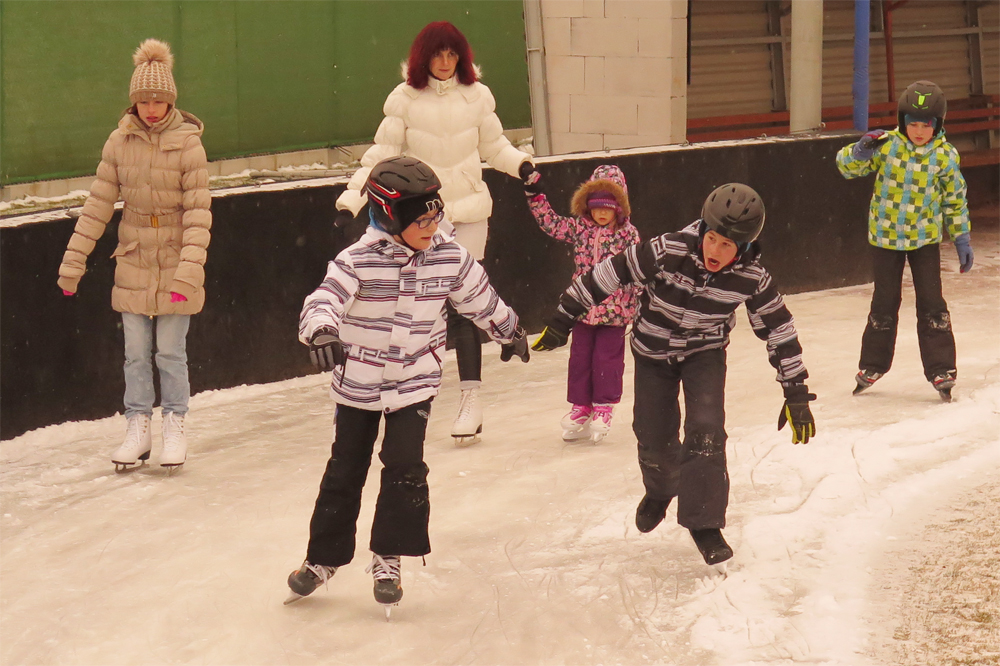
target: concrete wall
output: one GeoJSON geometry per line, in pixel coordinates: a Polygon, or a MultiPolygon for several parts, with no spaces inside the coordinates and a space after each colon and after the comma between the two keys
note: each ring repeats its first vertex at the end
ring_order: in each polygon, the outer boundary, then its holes
{"type": "Polygon", "coordinates": [[[687,0],[541,0],[552,153],[560,153],[682,143],[686,138],[687,0]]]}
{"type": "MultiPolygon", "coordinates": [[[[848,136],[716,144],[545,158],[539,161],[546,191],[556,211],[567,215],[572,192],[600,163],[618,163],[628,180],[634,222],[644,239],[681,228],[698,217],[705,196],[717,185],[738,180],[756,187],[767,205],[767,222],[761,237],[764,262],[785,294],[855,284],[870,280],[866,223],[872,178],[845,180],[838,174],[833,158],[848,136]]],[[[342,231],[331,228],[335,200],[345,186],[341,183],[272,191],[263,189],[213,198],[213,237],[206,266],[207,301],[203,312],[193,317],[188,342],[192,390],[199,391],[280,380],[312,372],[302,345],[297,340],[297,320],[302,301],[321,281],[327,261],[364,231],[360,220],[342,231]]],[[[0,439],[49,424],[102,417],[121,411],[123,344],[119,315],[109,308],[115,262],[109,258],[116,244],[117,215],[92,254],[78,296],[63,297],[56,286],[57,270],[75,221],[69,218],[0,228],[0,439]]],[[[485,175],[495,203],[484,265],[501,296],[516,309],[529,333],[539,333],[574,271],[569,247],[543,234],[529,214],[520,182],[489,169],[485,175]]],[[[994,167],[981,177],[969,172],[970,197],[996,197],[997,172],[994,167]]]]}

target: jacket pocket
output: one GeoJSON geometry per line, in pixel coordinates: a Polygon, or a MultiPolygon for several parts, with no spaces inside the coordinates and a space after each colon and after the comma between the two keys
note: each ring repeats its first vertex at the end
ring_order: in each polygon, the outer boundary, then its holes
{"type": "Polygon", "coordinates": [[[136,240],[124,245],[120,243],[112,254],[111,258],[123,257],[137,248],[139,244],[139,240],[136,240]]]}
{"type": "Polygon", "coordinates": [[[115,277],[115,287],[131,290],[142,290],[148,288],[148,272],[142,268],[142,260],[138,240],[119,245],[111,256],[116,259],[115,277]]]}

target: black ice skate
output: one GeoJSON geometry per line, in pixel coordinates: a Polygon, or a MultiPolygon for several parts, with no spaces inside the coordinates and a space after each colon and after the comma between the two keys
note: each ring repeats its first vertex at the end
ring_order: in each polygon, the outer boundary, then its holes
{"type": "Polygon", "coordinates": [[[381,604],[384,608],[386,620],[390,620],[391,607],[397,605],[401,599],[403,592],[401,587],[400,560],[398,556],[382,556],[373,553],[373,559],[366,571],[372,573],[374,578],[374,596],[377,603],[381,604]]]}
{"type": "Polygon", "coordinates": [[[721,564],[733,557],[733,551],[723,538],[721,529],[711,529],[689,530],[706,563],[714,567],[721,573],[725,573],[725,567],[721,564]]]}
{"type": "Polygon", "coordinates": [[[638,530],[643,533],[649,533],[658,526],[664,518],[671,499],[663,500],[656,499],[647,494],[642,499],[639,504],[636,512],[635,523],[638,530]]]}
{"type": "Polygon", "coordinates": [[[315,565],[305,561],[299,569],[291,573],[287,580],[291,593],[283,604],[287,605],[312,593],[321,584],[326,584],[336,571],[338,567],[315,565]]]}
{"type": "Polygon", "coordinates": [[[866,369],[859,372],[856,376],[856,386],[853,391],[853,395],[857,395],[871,387],[874,383],[885,374],[866,369]]]}
{"type": "Polygon", "coordinates": [[[957,372],[953,370],[937,375],[930,381],[939,394],[944,402],[952,402],[952,390],[956,382],[957,372]]]}

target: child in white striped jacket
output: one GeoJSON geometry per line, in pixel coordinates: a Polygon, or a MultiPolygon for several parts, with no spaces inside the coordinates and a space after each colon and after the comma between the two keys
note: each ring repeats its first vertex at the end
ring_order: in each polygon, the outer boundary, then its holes
{"type": "Polygon", "coordinates": [[[389,607],[402,597],[399,556],[419,557],[430,553],[428,532],[429,500],[423,445],[432,400],[439,390],[446,335],[445,305],[449,304],[503,345],[501,357],[505,362],[515,355],[528,362],[528,346],[516,314],[497,295],[480,264],[448,233],[452,226],[444,221],[439,179],[427,165],[411,157],[392,157],[374,166],[366,185],[372,223],[363,237],[332,260],[321,286],[306,298],[300,319],[299,340],[309,345],[312,362],[322,370],[333,370],[331,393],[337,405],[335,440],[312,518],[306,562],[287,579],[294,600],[307,595],[353,558],[361,497],[382,416],[386,422],[380,454],[383,470],[370,543],[376,600],[389,607]]]}

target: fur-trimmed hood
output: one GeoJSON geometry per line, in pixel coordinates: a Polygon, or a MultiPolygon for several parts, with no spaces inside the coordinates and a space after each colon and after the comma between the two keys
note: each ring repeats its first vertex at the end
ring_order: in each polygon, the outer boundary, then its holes
{"type": "Polygon", "coordinates": [[[579,187],[574,193],[571,200],[571,211],[573,215],[579,217],[588,216],[587,200],[590,195],[599,192],[607,192],[613,195],[622,211],[616,225],[621,225],[628,221],[631,213],[625,176],[617,165],[600,165],[595,170],[588,181],[579,187]]]}

